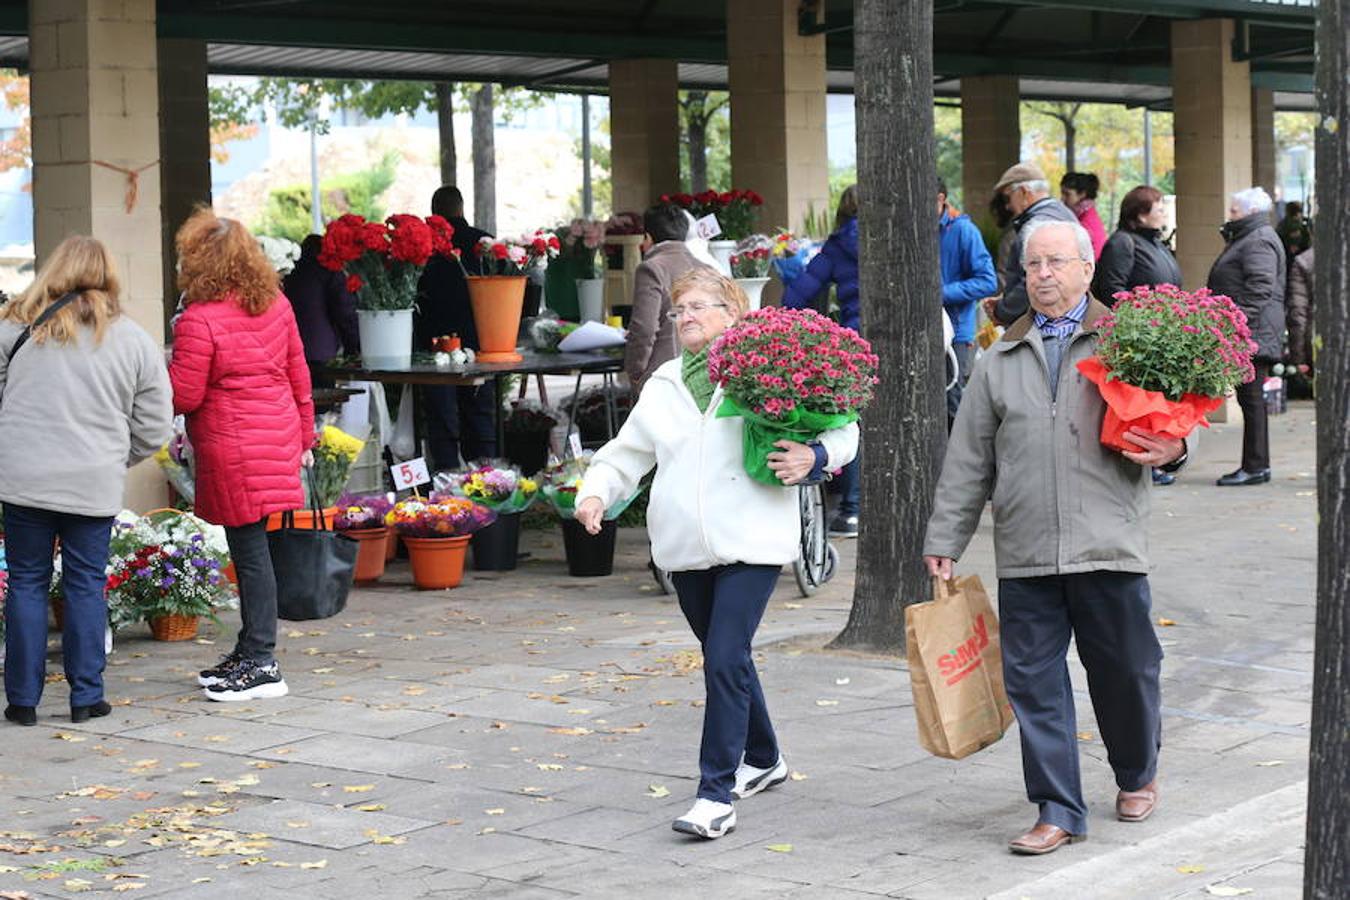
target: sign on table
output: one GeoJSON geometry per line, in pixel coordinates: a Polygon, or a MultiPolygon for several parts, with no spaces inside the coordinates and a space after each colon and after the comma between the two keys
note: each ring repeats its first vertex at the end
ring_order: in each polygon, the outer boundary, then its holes
{"type": "Polygon", "coordinates": [[[391,473],[396,490],[406,490],[432,481],[424,458],[419,457],[398,463],[390,467],[391,473]]]}

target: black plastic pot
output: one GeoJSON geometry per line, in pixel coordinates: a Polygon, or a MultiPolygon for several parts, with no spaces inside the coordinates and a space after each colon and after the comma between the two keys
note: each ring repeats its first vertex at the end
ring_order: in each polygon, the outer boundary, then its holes
{"type": "Polygon", "coordinates": [[[470,542],[473,558],[472,568],[477,571],[508,571],[517,569],[520,521],[520,513],[516,512],[499,516],[491,525],[474,533],[470,542]]]}
{"type": "Polygon", "coordinates": [[[561,520],[566,558],[570,575],[580,577],[606,576],[612,574],[618,524],[613,520],[604,521],[600,533],[596,535],[589,534],[579,522],[573,519],[561,520]]]}
{"type": "Polygon", "coordinates": [[[505,435],[505,455],[510,462],[520,467],[521,471],[527,475],[535,473],[546,467],[549,453],[549,433],[545,431],[537,432],[507,431],[505,435]]]}

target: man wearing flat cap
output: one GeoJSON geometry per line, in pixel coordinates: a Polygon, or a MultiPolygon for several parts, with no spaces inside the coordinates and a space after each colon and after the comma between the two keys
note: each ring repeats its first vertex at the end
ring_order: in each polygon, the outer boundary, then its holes
{"type": "Polygon", "coordinates": [[[1021,261],[1022,242],[1020,236],[1031,221],[1054,220],[1076,223],[1077,219],[1072,210],[1049,195],[1049,185],[1042,170],[1034,163],[1022,162],[1007,169],[993,188],[993,194],[1003,196],[1013,216],[1012,227],[1020,237],[1012,243],[1011,256],[1006,267],[1007,279],[1002,296],[995,303],[987,301],[986,312],[996,323],[1006,327],[1028,312],[1029,305],[1025,274],[1021,261]]]}

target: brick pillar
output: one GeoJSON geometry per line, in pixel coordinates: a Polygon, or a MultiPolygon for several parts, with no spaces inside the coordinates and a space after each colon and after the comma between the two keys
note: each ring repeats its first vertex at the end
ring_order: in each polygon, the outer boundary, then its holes
{"type": "Polygon", "coordinates": [[[770,234],[777,227],[799,230],[808,211],[834,213],[830,208],[826,120],[825,36],[798,36],[797,0],[727,0],[727,42],[731,101],[732,165],[735,187],[755,190],[765,198],[757,229],[770,234]]]}
{"type": "Polygon", "coordinates": [[[1017,76],[1001,75],[962,77],[961,82],[961,102],[962,186],[965,211],[977,220],[987,217],[987,205],[993,186],[1005,170],[1020,161],[1020,115],[1019,82],[1017,76]]]}
{"type": "Polygon", "coordinates": [[[679,185],[678,69],[675,60],[655,59],[615,60],[610,63],[610,114],[613,211],[643,211],[662,193],[678,191],[679,185]]]}
{"type": "Polygon", "coordinates": [[[173,310],[177,293],[173,243],[176,232],[197,204],[211,204],[210,129],[206,45],[203,40],[163,39],[158,42],[160,70],[159,86],[161,163],[160,180],[163,232],[163,292],[166,323],[173,310]]]}
{"type": "MultiPolygon", "coordinates": [[[[159,161],[160,157],[155,0],[30,0],[28,9],[31,88],[35,246],[38,262],[69,234],[92,234],[108,245],[122,274],[122,308],[159,341],[164,333],[159,161]],[[135,205],[128,211],[130,177],[119,169],[137,171],[135,205]]],[[[128,474],[127,503],[140,508],[162,506],[167,496],[156,465],[149,462],[128,474]]]]}
{"type": "Polygon", "coordinates": [[[1276,166],[1276,152],[1274,122],[1275,107],[1273,89],[1253,87],[1251,91],[1252,185],[1262,187],[1275,198],[1276,166]]]}
{"type": "Polygon", "coordinates": [[[1210,267],[1223,247],[1218,230],[1225,218],[1230,194],[1252,185],[1252,94],[1248,62],[1233,62],[1231,50],[1235,23],[1230,19],[1174,20],[1171,25],[1172,78],[1177,206],[1177,255],[1186,289],[1203,288],[1210,267]]]}

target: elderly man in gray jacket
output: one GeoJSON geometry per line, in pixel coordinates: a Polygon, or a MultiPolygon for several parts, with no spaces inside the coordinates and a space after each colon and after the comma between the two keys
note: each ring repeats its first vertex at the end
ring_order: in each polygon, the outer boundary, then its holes
{"type": "Polygon", "coordinates": [[[931,573],[948,578],[976,529],[987,499],[992,498],[1005,683],[1020,729],[1027,798],[1040,806],[1036,827],[1009,844],[1015,854],[1044,854],[1086,837],[1087,819],[1080,781],[1074,702],[1066,656],[1070,636],[1075,638],[1100,729],[1118,785],[1117,817],[1140,822],[1157,804],[1156,766],[1160,741],[1160,647],[1151,625],[1146,550],[1151,465],[1174,471],[1185,460],[1185,442],[1132,428],[1128,437],[1140,449],[1117,453],[1098,441],[1105,407],[1098,390],[1074,366],[1094,353],[1099,319],[1109,311],[1086,292],[1094,270],[1090,237],[1076,222],[1033,222],[1023,231],[1023,261],[1031,307],[977,363],[952,430],[925,541],[925,561],[931,573]]]}

